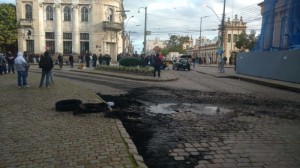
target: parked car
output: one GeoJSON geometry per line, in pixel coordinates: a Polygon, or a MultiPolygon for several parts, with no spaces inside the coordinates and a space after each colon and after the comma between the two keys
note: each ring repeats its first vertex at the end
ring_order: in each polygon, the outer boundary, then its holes
{"type": "Polygon", "coordinates": [[[188,59],[189,58],[181,58],[177,60],[173,65],[173,69],[177,69],[177,70],[181,69],[185,70],[186,68],[189,72],[190,70],[190,63],[188,59]]]}

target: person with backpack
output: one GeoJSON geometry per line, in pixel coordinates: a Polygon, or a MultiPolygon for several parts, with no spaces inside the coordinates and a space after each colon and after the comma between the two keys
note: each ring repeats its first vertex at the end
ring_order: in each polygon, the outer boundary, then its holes
{"type": "Polygon", "coordinates": [[[46,50],[43,56],[40,61],[39,66],[42,70],[42,74],[40,83],[39,87],[40,89],[43,85],[44,79],[46,75],[46,88],[49,88],[49,79],[51,75],[51,71],[53,67],[53,61],[49,54],[49,52],[50,51],[46,50]]]}

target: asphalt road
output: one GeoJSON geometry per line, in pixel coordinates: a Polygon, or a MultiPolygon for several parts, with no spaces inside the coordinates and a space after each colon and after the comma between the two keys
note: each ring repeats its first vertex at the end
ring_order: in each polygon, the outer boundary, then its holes
{"type": "Polygon", "coordinates": [[[204,167],[295,167],[300,167],[300,116],[300,94],[238,80],[225,78],[218,78],[193,71],[180,71],[170,70],[163,75],[176,73],[179,77],[177,81],[163,82],[149,82],[123,79],[98,75],[60,70],[54,70],[54,78],[65,78],[96,93],[103,95],[114,95],[117,100],[119,95],[125,95],[125,99],[134,99],[142,102],[144,106],[128,103],[128,107],[124,110],[141,114],[137,122],[123,122],[148,167],[181,168],[204,167]],[[204,111],[208,109],[215,109],[209,114],[204,111]],[[171,113],[160,113],[166,110],[171,113]],[[219,107],[221,113],[216,113],[219,107]]]}

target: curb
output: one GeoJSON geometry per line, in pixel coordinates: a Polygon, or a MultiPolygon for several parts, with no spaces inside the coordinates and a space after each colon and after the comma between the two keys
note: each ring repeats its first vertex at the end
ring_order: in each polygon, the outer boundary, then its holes
{"type": "Polygon", "coordinates": [[[225,76],[220,75],[216,75],[203,72],[199,71],[195,71],[197,70],[194,71],[202,74],[204,74],[208,75],[218,78],[227,78],[241,80],[254,83],[265,86],[267,86],[275,88],[289,91],[293,92],[300,93],[300,88],[297,88],[284,85],[274,83],[258,80],[245,77],[240,76],[228,75],[223,75],[225,76]]]}
{"type": "Polygon", "coordinates": [[[136,75],[136,77],[130,76],[123,76],[112,72],[106,73],[101,73],[101,71],[97,72],[87,71],[73,70],[69,70],[72,72],[78,72],[91,74],[102,75],[113,77],[116,77],[126,79],[142,81],[158,82],[162,82],[173,81],[178,80],[178,77],[174,77],[166,79],[158,78],[152,78],[154,79],[148,78],[144,78],[141,76],[136,75]]]}

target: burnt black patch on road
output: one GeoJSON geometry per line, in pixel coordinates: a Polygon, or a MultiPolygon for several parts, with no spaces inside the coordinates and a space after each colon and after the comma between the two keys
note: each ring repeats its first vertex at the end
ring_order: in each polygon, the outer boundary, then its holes
{"type": "Polygon", "coordinates": [[[106,117],[115,117],[120,119],[136,146],[139,152],[143,157],[146,164],[149,168],[191,168],[197,166],[202,159],[212,164],[213,160],[203,157],[212,152],[209,148],[202,149],[197,147],[199,141],[209,144],[217,144],[222,147],[223,141],[221,134],[231,132],[245,131],[250,129],[247,122],[238,120],[238,117],[243,116],[259,117],[263,116],[293,119],[300,119],[299,108],[299,104],[292,102],[265,100],[258,98],[253,95],[232,94],[224,93],[204,92],[192,90],[177,90],[165,88],[138,88],[131,90],[128,94],[117,96],[104,95],[98,94],[103,100],[114,102],[115,105],[112,112],[107,113],[106,117]]]}

